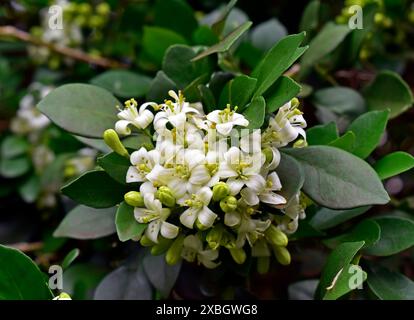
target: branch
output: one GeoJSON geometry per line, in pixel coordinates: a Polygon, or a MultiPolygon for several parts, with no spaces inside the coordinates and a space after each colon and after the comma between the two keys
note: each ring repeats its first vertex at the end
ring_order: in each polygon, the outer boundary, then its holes
{"type": "Polygon", "coordinates": [[[129,66],[123,63],[106,58],[102,57],[97,57],[89,55],[84,52],[77,49],[61,46],[56,45],[52,43],[47,42],[37,38],[26,32],[18,29],[12,26],[2,26],[0,29],[0,37],[11,37],[25,42],[30,43],[36,46],[40,46],[45,47],[52,51],[71,58],[91,64],[97,65],[106,68],[126,68],[129,66]]]}
{"type": "Polygon", "coordinates": [[[10,244],[6,245],[8,246],[19,250],[23,252],[29,252],[36,251],[42,249],[44,244],[41,242],[34,242],[30,243],[22,242],[23,243],[10,244]]]}

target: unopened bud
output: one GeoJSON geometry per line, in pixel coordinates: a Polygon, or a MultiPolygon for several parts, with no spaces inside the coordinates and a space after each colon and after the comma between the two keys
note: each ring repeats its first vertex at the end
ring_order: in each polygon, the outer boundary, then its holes
{"type": "Polygon", "coordinates": [[[198,218],[195,223],[198,230],[203,231],[208,229],[209,227],[206,226],[202,224],[199,220],[198,218]]]}
{"type": "Polygon", "coordinates": [[[257,260],[257,270],[259,274],[266,274],[269,270],[270,265],[270,261],[269,257],[265,256],[261,257],[258,257],[257,260]]]}
{"type": "Polygon", "coordinates": [[[180,234],[174,241],[171,245],[167,252],[165,257],[166,263],[170,265],[174,265],[178,263],[180,261],[181,257],[181,253],[183,248],[184,236],[183,234],[180,234]]]}
{"type": "Polygon", "coordinates": [[[225,212],[233,212],[237,207],[237,199],[233,196],[228,196],[226,197],[220,201],[220,208],[225,212]]]}
{"type": "Polygon", "coordinates": [[[264,149],[263,148],[262,153],[263,153],[265,157],[266,163],[271,163],[273,159],[273,152],[271,148],[268,147],[264,149]]]}
{"type": "Polygon", "coordinates": [[[221,226],[214,226],[208,233],[206,237],[206,240],[208,244],[211,249],[215,250],[219,248],[222,240],[224,230],[223,229],[221,226]]]}
{"type": "Polygon", "coordinates": [[[103,137],[104,140],[108,147],[112,149],[113,151],[122,156],[129,158],[129,153],[121,142],[118,135],[115,130],[111,129],[109,129],[104,132],[103,137]]]}
{"type": "Polygon", "coordinates": [[[284,247],[278,246],[274,246],[273,249],[274,254],[278,262],[283,265],[289,265],[291,262],[291,256],[288,250],[284,247]]]}
{"type": "Polygon", "coordinates": [[[155,194],[155,197],[160,200],[161,203],[170,208],[175,206],[176,202],[176,200],[172,193],[171,189],[165,186],[161,186],[157,191],[155,194]]]}
{"type": "Polygon", "coordinates": [[[219,182],[213,186],[213,195],[212,197],[214,201],[219,201],[223,199],[229,195],[230,193],[230,189],[228,185],[224,182],[219,182]]]}
{"type": "Polygon", "coordinates": [[[154,245],[151,249],[151,254],[154,255],[160,255],[167,251],[168,249],[171,245],[173,241],[174,240],[163,238],[165,237],[160,236],[158,239],[158,243],[154,245]]]}
{"type": "Polygon", "coordinates": [[[241,248],[232,248],[234,249],[229,249],[229,250],[234,261],[238,264],[242,264],[244,263],[246,259],[246,255],[245,251],[241,248]]]}
{"type": "Polygon", "coordinates": [[[61,293],[52,300],[72,300],[69,294],[68,294],[64,292],[61,293]]]}
{"type": "Polygon", "coordinates": [[[142,196],[140,192],[134,191],[130,191],[124,195],[124,199],[127,204],[134,207],[144,207],[144,201],[142,196]]]}
{"type": "Polygon", "coordinates": [[[143,235],[140,240],[140,244],[144,247],[149,247],[154,245],[155,243],[151,240],[145,235],[143,235]]]}
{"type": "Polygon", "coordinates": [[[280,229],[273,225],[270,225],[268,229],[265,232],[266,239],[273,245],[275,246],[279,246],[286,247],[288,243],[288,239],[285,233],[283,233],[280,229]]]}

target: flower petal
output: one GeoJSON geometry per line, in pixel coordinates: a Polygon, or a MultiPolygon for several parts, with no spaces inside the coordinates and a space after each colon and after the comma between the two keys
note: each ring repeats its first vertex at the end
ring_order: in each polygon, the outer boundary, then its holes
{"type": "Polygon", "coordinates": [[[158,243],[158,236],[160,231],[161,225],[161,221],[158,219],[149,223],[146,229],[145,234],[149,239],[155,243],[158,243]]]}
{"type": "Polygon", "coordinates": [[[162,221],[161,226],[161,235],[165,238],[169,239],[173,239],[178,236],[179,229],[178,227],[172,224],[165,221],[162,221]]]}
{"type": "Polygon", "coordinates": [[[126,179],[126,183],[139,182],[145,181],[145,177],[143,177],[140,173],[134,166],[130,166],[127,172],[126,179]]]}
{"type": "Polygon", "coordinates": [[[217,215],[206,206],[204,206],[198,213],[198,220],[204,227],[209,228],[213,225],[214,222],[217,217],[217,215]]]}
{"type": "Polygon", "coordinates": [[[115,123],[115,128],[116,132],[120,134],[121,135],[127,135],[131,134],[131,130],[128,126],[132,123],[130,121],[126,120],[120,120],[115,123]]]}
{"type": "Polygon", "coordinates": [[[266,182],[264,178],[259,174],[254,174],[249,176],[248,180],[245,181],[247,187],[248,187],[254,191],[259,192],[265,187],[266,182]]]}
{"type": "Polygon", "coordinates": [[[193,208],[191,207],[184,211],[180,216],[180,222],[185,226],[188,228],[193,229],[194,224],[197,218],[197,211],[193,208]]]}
{"type": "Polygon", "coordinates": [[[236,178],[229,178],[226,183],[227,183],[228,187],[229,185],[231,195],[237,195],[240,191],[244,184],[245,183],[241,180],[236,178]]]}
{"type": "Polygon", "coordinates": [[[259,198],[256,193],[256,192],[249,188],[243,188],[240,193],[246,203],[251,206],[257,205],[259,202],[259,198]]]}

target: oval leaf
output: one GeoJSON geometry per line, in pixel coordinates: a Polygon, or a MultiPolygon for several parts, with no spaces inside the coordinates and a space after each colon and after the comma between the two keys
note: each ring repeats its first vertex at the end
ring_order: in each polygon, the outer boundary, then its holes
{"type": "Polygon", "coordinates": [[[387,155],[375,163],[373,167],[376,171],[381,179],[383,180],[393,176],[397,175],[414,168],[414,157],[406,152],[398,151],[387,155]]]}
{"type": "Polygon", "coordinates": [[[131,239],[140,237],[146,228],[147,224],[138,223],[134,216],[134,207],[130,206],[124,202],[122,202],[117,211],[115,220],[116,228],[119,239],[123,242],[127,241],[131,239]]]}

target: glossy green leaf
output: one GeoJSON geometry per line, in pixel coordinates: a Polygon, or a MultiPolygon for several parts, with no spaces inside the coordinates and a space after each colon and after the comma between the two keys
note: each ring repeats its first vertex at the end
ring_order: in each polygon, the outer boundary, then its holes
{"type": "Polygon", "coordinates": [[[410,88],[399,75],[391,71],[381,71],[376,77],[371,84],[366,87],[363,92],[367,103],[368,109],[373,110],[382,110],[391,109],[390,118],[394,118],[405,111],[413,105],[413,96],[410,88]]]}
{"type": "Polygon", "coordinates": [[[320,1],[316,0],[314,0],[309,2],[304,11],[299,25],[299,29],[300,31],[304,31],[308,34],[318,26],[319,20],[320,5],[320,1]]]}
{"type": "Polygon", "coordinates": [[[169,78],[163,71],[159,71],[156,75],[152,82],[149,90],[147,94],[147,100],[149,101],[153,101],[158,103],[162,103],[165,99],[169,98],[168,93],[169,90],[177,90],[177,86],[172,79],[169,78]]]}
{"type": "Polygon", "coordinates": [[[121,103],[110,93],[104,89],[92,85],[82,84],[66,84],[54,90],[45,97],[38,105],[39,110],[46,115],[56,124],[67,131],[81,136],[93,138],[101,138],[104,131],[109,128],[112,128],[117,120],[117,112],[116,105],[121,106],[121,103]]]}
{"type": "Polygon", "coordinates": [[[400,273],[391,271],[385,268],[381,267],[377,265],[372,265],[369,270],[368,283],[369,287],[372,291],[379,299],[384,300],[414,300],[414,282],[410,279],[400,273]]]}
{"type": "Polygon", "coordinates": [[[134,216],[134,207],[130,206],[123,201],[119,207],[118,207],[115,221],[117,233],[120,241],[124,242],[134,238],[139,238],[147,227],[147,224],[138,223],[134,216]]]}
{"type": "Polygon", "coordinates": [[[41,272],[35,263],[27,256],[23,253],[13,248],[0,245],[0,300],[51,300],[53,297],[51,292],[47,285],[45,276],[41,272]]]}
{"type": "Polygon", "coordinates": [[[112,150],[104,143],[103,139],[94,139],[78,136],[74,135],[75,138],[86,145],[104,153],[108,153],[112,150]]]}
{"type": "Polygon", "coordinates": [[[0,148],[0,158],[9,159],[19,156],[27,152],[29,147],[29,142],[24,138],[19,136],[11,135],[5,138],[2,142],[0,148]]]}
{"type": "Polygon", "coordinates": [[[348,152],[352,152],[354,148],[355,144],[356,137],[354,133],[351,131],[349,131],[345,133],[345,134],[331,142],[327,145],[341,149],[348,152]]]}
{"type": "Polygon", "coordinates": [[[249,122],[249,124],[247,128],[252,129],[256,129],[260,128],[263,124],[265,116],[265,112],[266,104],[264,98],[260,96],[253,99],[252,102],[247,105],[245,111],[242,113],[249,122]]]}
{"type": "Polygon", "coordinates": [[[203,105],[204,110],[206,114],[212,111],[216,108],[216,101],[214,96],[210,88],[205,85],[202,84],[198,86],[198,90],[199,90],[203,105]]]}
{"type": "Polygon", "coordinates": [[[366,250],[366,254],[377,256],[390,256],[414,246],[414,222],[407,218],[387,216],[388,217],[383,217],[375,218],[374,221],[379,224],[381,231],[381,236],[378,242],[374,245],[366,250]]]}
{"type": "Polygon", "coordinates": [[[289,77],[285,76],[281,76],[267,91],[265,95],[266,102],[267,104],[266,108],[266,112],[270,113],[274,112],[282,106],[300,93],[301,86],[289,77]]]}
{"type": "Polygon", "coordinates": [[[251,43],[257,48],[263,51],[267,51],[277,42],[283,37],[287,36],[287,30],[276,18],[272,18],[268,20],[256,25],[252,30],[250,35],[251,43]]]}
{"type": "Polygon", "coordinates": [[[364,161],[351,154],[336,148],[325,146],[310,146],[306,148],[285,149],[282,151],[292,156],[303,166],[305,175],[305,182],[303,188],[304,192],[313,200],[318,204],[333,209],[348,209],[366,205],[379,204],[384,204],[389,201],[389,197],[375,171],[364,161]]]}
{"type": "Polygon", "coordinates": [[[322,299],[327,292],[327,288],[331,286],[336,277],[340,271],[344,272],[344,268],[350,265],[354,257],[358,252],[364,245],[363,241],[358,242],[346,242],[341,244],[333,250],[328,259],[326,263],[322,272],[320,280],[316,293],[316,299],[322,299]]]}
{"type": "Polygon", "coordinates": [[[76,259],[79,255],[80,254],[80,250],[78,248],[74,248],[76,249],[71,250],[65,257],[62,263],[62,269],[66,270],[76,259]]]}
{"type": "Polygon", "coordinates": [[[303,169],[295,159],[287,154],[281,153],[281,159],[276,171],[283,186],[283,187],[280,193],[286,199],[288,204],[296,196],[302,187],[304,182],[304,176],[303,169]]]}
{"type": "Polygon", "coordinates": [[[111,92],[115,95],[123,98],[127,98],[140,97],[145,95],[150,87],[151,79],[147,76],[135,73],[125,70],[111,70],[103,73],[95,77],[90,80],[91,84],[101,87],[111,92]]]}
{"type": "Polygon", "coordinates": [[[215,21],[211,27],[213,31],[214,31],[217,36],[221,35],[223,30],[225,26],[226,20],[231,11],[236,4],[238,0],[230,0],[224,8],[220,13],[217,20],[215,21]]]}
{"type": "Polygon", "coordinates": [[[369,156],[377,146],[385,130],[387,123],[389,113],[386,109],[385,111],[373,111],[363,114],[353,121],[347,130],[354,132],[356,138],[354,147],[352,153],[357,156],[363,159],[369,156]]]}
{"type": "Polygon", "coordinates": [[[389,154],[377,161],[373,166],[376,171],[381,179],[383,180],[402,173],[414,168],[414,157],[410,154],[401,151],[397,151],[389,154]]]}
{"type": "Polygon", "coordinates": [[[322,108],[326,108],[336,113],[341,114],[359,114],[363,112],[365,108],[365,103],[363,98],[359,92],[350,88],[344,87],[331,87],[327,88],[321,89],[315,92],[312,98],[312,101],[315,106],[322,108]]]}
{"type": "Polygon", "coordinates": [[[131,165],[129,159],[126,158],[114,152],[105,155],[97,159],[97,163],[105,170],[108,175],[118,182],[122,184],[126,184],[126,178],[128,169],[131,165]]]}
{"type": "Polygon", "coordinates": [[[253,94],[256,85],[257,79],[244,75],[240,75],[231,80],[229,90],[230,88],[230,99],[229,103],[233,106],[239,106],[239,112],[244,110],[246,105],[250,100],[253,94]]]}
{"type": "Polygon", "coordinates": [[[90,171],[85,173],[78,178],[61,188],[62,193],[78,203],[95,208],[107,208],[112,207],[118,204],[123,200],[124,194],[128,191],[125,186],[115,181],[105,172],[105,171],[98,170],[94,171],[90,171]]]}
{"type": "Polygon", "coordinates": [[[331,228],[336,226],[351,219],[364,213],[370,209],[369,205],[364,207],[361,207],[348,210],[335,210],[326,208],[322,208],[315,213],[312,217],[309,224],[318,230],[323,230],[331,228]]]}
{"type": "Polygon", "coordinates": [[[233,44],[251,27],[252,23],[253,22],[247,21],[238,27],[233,31],[229,34],[222,40],[218,43],[210,47],[192,59],[192,61],[195,61],[203,58],[207,56],[215,53],[224,52],[230,49],[233,44]]]}
{"type": "Polygon", "coordinates": [[[115,223],[115,217],[116,209],[115,207],[103,209],[96,209],[80,205],[69,212],[65,217],[53,234],[54,237],[65,237],[77,239],[96,239],[110,235],[116,232],[115,223]]]}
{"type": "Polygon", "coordinates": [[[311,128],[306,131],[307,141],[309,145],[327,145],[338,138],[339,137],[338,132],[337,126],[334,122],[330,122],[326,124],[317,125],[311,128]]]}

